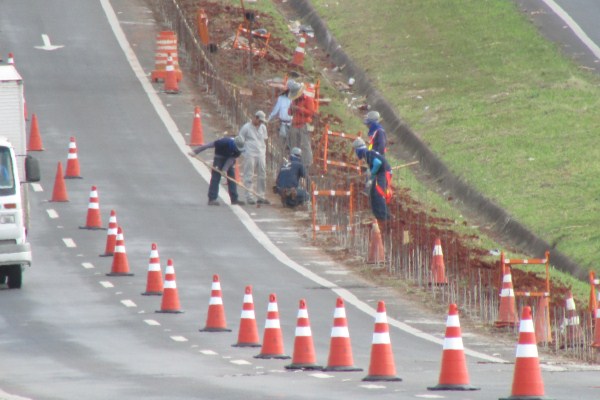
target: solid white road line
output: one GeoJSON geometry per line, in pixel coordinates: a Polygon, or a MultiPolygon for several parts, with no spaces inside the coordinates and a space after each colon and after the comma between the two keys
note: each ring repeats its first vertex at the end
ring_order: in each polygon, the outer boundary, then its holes
{"type": "Polygon", "coordinates": [[[570,17],[568,13],[563,10],[554,0],[542,0],[554,13],[566,23],[575,34],[589,50],[593,53],[596,58],[600,59],[600,47],[590,39],[580,26],[570,17]]]}

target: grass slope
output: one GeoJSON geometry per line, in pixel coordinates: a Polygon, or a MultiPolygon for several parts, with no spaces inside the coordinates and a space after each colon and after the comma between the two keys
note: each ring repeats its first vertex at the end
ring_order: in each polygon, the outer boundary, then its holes
{"type": "Polygon", "coordinates": [[[600,78],[585,72],[558,51],[556,46],[543,38],[512,1],[496,0],[338,0],[312,0],[313,4],[347,53],[368,72],[373,82],[408,124],[456,174],[507,210],[517,219],[586,268],[596,267],[600,193],[598,135],[600,123],[600,78]]]}

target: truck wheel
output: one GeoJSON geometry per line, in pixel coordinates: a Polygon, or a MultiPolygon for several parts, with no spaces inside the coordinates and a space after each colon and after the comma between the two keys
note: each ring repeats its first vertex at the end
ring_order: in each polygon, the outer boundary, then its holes
{"type": "Polygon", "coordinates": [[[21,266],[19,265],[12,265],[14,266],[10,266],[8,273],[8,288],[14,289],[18,289],[21,288],[22,284],[22,273],[21,266]]]}

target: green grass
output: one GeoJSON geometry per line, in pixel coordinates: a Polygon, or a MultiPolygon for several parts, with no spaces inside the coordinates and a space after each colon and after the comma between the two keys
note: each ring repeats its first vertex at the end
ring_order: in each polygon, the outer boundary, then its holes
{"type": "Polygon", "coordinates": [[[434,0],[380,0],[376,2],[363,0],[342,1],[312,0],[315,6],[347,53],[363,67],[386,98],[397,107],[399,114],[408,124],[456,174],[507,210],[518,220],[586,268],[596,267],[600,214],[598,202],[600,195],[600,151],[597,146],[600,121],[600,78],[580,68],[559,52],[555,45],[545,40],[511,1],[477,0],[450,1],[434,0]]]}

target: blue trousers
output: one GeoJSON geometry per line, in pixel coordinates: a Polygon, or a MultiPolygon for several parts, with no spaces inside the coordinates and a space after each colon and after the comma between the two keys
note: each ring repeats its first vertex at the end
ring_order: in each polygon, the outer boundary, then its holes
{"type": "MultiPolygon", "coordinates": [[[[216,200],[218,196],[220,182],[221,178],[221,174],[213,169],[211,172],[211,179],[210,179],[208,195],[209,200],[216,200]]],[[[231,202],[236,202],[238,199],[237,185],[235,182],[235,163],[227,170],[227,176],[233,179],[228,179],[228,190],[231,202]]],[[[215,156],[213,160],[213,167],[218,170],[222,170],[226,161],[226,158],[221,156],[215,156]]]]}
{"type": "MultiPolygon", "coordinates": [[[[376,186],[376,182],[373,182],[370,191],[370,201],[373,215],[379,220],[386,220],[390,219],[390,215],[388,209],[385,198],[377,191],[376,186]]],[[[381,188],[385,191],[385,185],[381,186],[381,188]]],[[[376,181],[380,180],[377,177],[376,181]]]]}

